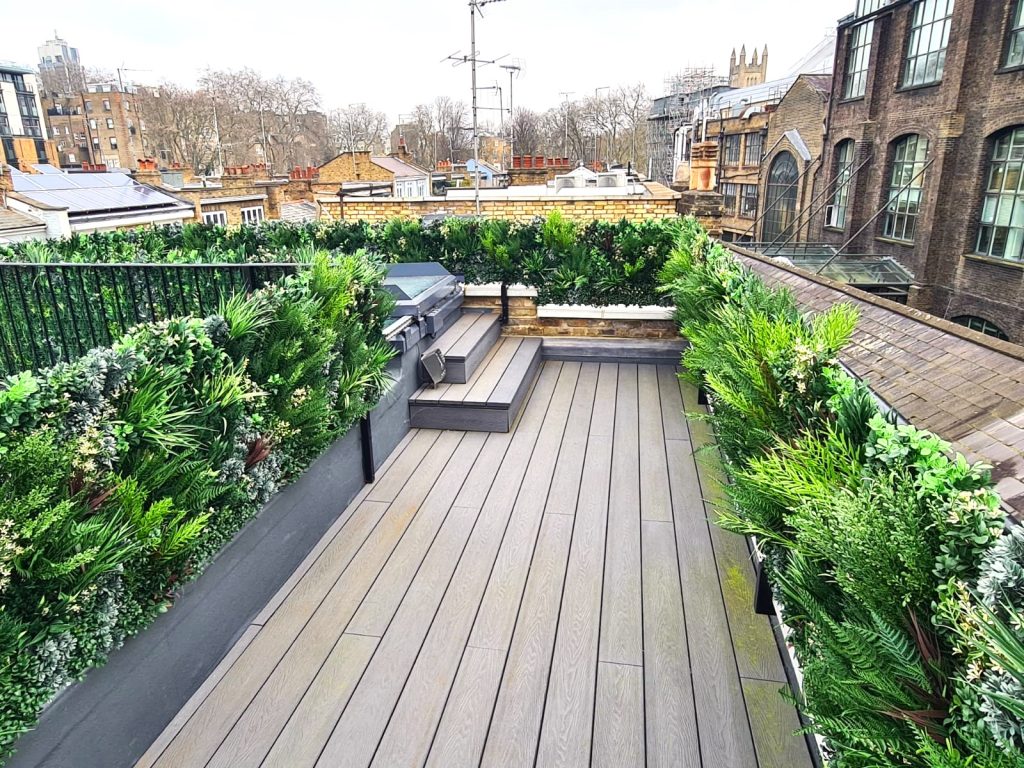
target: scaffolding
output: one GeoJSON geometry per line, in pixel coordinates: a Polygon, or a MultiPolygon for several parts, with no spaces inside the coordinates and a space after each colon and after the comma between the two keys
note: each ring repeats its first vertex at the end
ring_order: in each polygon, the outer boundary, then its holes
{"type": "Polygon", "coordinates": [[[648,153],[649,161],[648,176],[655,181],[670,185],[674,180],[676,161],[676,134],[679,128],[693,122],[694,116],[704,101],[716,92],[716,88],[728,88],[729,78],[715,74],[714,67],[689,67],[667,78],[664,82],[664,91],[666,95],[654,100],[648,119],[648,153]]]}

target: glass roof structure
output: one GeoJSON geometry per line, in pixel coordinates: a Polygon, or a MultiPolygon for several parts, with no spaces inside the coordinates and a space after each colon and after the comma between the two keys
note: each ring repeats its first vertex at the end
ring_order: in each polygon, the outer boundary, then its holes
{"type": "Polygon", "coordinates": [[[838,253],[832,245],[820,243],[802,243],[783,246],[777,246],[766,243],[743,243],[742,246],[770,258],[780,260],[802,270],[841,282],[871,293],[902,302],[906,301],[909,288],[913,280],[913,274],[892,257],[874,254],[838,253]]]}

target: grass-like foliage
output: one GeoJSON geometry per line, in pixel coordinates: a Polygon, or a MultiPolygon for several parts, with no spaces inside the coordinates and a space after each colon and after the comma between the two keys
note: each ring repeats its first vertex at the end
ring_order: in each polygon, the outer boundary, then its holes
{"type": "Polygon", "coordinates": [[[688,376],[706,391],[712,407],[704,416],[714,428],[731,480],[717,523],[732,531],[756,537],[805,675],[798,702],[814,731],[825,737],[830,764],[844,768],[895,766],[942,768],[1024,766],[1024,629],[1024,536],[1000,537],[1004,520],[985,465],[970,465],[939,438],[883,415],[868,389],[845,372],[837,358],[856,327],[857,314],[851,304],[838,304],[818,315],[803,312],[789,291],[770,287],[689,219],[661,272],[662,290],[673,299],[681,332],[691,342],[683,360],[688,376]]]}
{"type": "Polygon", "coordinates": [[[33,722],[39,710],[57,691],[105,659],[107,654],[170,605],[179,586],[196,574],[281,485],[304,470],[323,449],[373,406],[386,384],[385,368],[391,353],[380,334],[393,302],[382,286],[383,267],[365,253],[337,258],[313,249],[308,267],[273,287],[227,300],[218,313],[204,319],[183,318],[137,327],[110,348],[97,349],[72,363],[8,378],[0,389],[0,758],[33,722]]]}

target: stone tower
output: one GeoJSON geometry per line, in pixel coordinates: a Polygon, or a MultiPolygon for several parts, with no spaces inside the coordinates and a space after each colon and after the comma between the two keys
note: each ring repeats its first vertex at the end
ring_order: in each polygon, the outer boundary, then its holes
{"type": "Polygon", "coordinates": [[[740,48],[739,60],[734,48],[730,59],[730,86],[737,88],[758,85],[766,81],[766,77],[768,58],[768,50],[766,45],[759,59],[759,53],[755,49],[748,63],[745,45],[740,48]]]}

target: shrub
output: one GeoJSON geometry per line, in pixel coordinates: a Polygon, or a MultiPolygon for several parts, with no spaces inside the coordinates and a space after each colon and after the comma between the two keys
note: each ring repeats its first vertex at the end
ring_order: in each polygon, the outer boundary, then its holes
{"type": "MultiPolygon", "coordinates": [[[[333,259],[317,252],[310,267],[279,285],[227,301],[219,314],[204,319],[182,318],[137,327],[110,348],[98,349],[71,363],[11,377],[0,387],[0,680],[0,757],[57,691],[105,659],[109,652],[169,606],[181,584],[194,577],[283,482],[301,472],[329,443],[369,410],[382,392],[390,351],[380,335],[392,298],[381,287],[383,268],[366,254],[333,259]]],[[[115,244],[139,241],[111,237],[115,244]]],[[[210,238],[224,234],[202,230],[210,238]]]]}
{"type": "Polygon", "coordinates": [[[867,389],[844,372],[837,358],[853,330],[857,314],[843,303],[818,316],[802,313],[789,292],[768,287],[690,219],[681,225],[678,242],[661,271],[662,291],[673,298],[681,331],[691,344],[683,358],[689,377],[706,390],[712,409],[705,417],[714,428],[732,482],[717,522],[733,532],[756,536],[805,677],[799,703],[814,730],[825,738],[830,763],[844,768],[892,765],[931,767],[1022,766],[1024,655],[1019,588],[1024,582],[1021,536],[1000,540],[1003,518],[986,466],[969,464],[933,435],[884,417],[867,389]]]}

